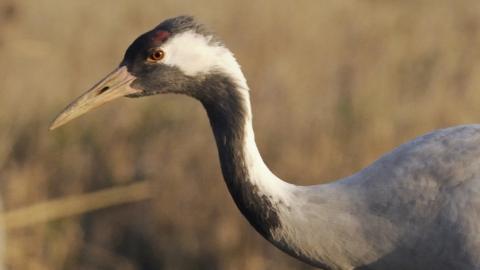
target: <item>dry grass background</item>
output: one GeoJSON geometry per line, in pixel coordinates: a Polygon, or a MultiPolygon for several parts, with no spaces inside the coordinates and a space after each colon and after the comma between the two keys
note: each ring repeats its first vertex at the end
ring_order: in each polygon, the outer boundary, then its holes
{"type": "Polygon", "coordinates": [[[10,269],[116,269],[125,270],[148,269],[313,269],[274,249],[252,229],[236,209],[222,181],[214,143],[206,116],[198,103],[185,97],[171,95],[131,100],[123,99],[96,111],[55,132],[47,132],[48,123],[67,103],[94,83],[120,62],[124,50],[137,35],[153,27],[165,18],[181,14],[192,14],[214,29],[237,55],[252,88],[252,98],[258,144],[269,166],[281,177],[297,184],[313,184],[346,176],[368,164],[397,145],[430,130],[459,124],[480,122],[480,2],[476,0],[448,0],[266,1],[120,1],[0,0],[0,188],[7,211],[38,204],[47,200],[68,198],[111,187],[123,187],[138,181],[150,181],[153,199],[125,204],[41,223],[13,227],[8,230],[7,263],[10,269]]]}

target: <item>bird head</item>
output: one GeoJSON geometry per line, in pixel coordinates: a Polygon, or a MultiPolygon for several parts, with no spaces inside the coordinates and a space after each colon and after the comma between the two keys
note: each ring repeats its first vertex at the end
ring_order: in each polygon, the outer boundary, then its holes
{"type": "Polygon", "coordinates": [[[139,36],[128,48],[120,65],[113,71],[66,107],[56,118],[49,128],[54,129],[87,112],[103,104],[120,97],[140,97],[163,93],[172,93],[185,94],[201,100],[213,95],[214,87],[206,87],[206,83],[221,84],[226,80],[237,88],[247,90],[246,81],[234,56],[219,40],[202,25],[196,22],[192,16],[180,16],[166,20],[153,29],[139,36]]]}

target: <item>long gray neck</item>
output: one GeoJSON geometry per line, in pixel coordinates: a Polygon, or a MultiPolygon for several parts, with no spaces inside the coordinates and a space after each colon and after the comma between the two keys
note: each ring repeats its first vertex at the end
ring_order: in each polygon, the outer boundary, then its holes
{"type": "Polygon", "coordinates": [[[327,185],[317,186],[315,194],[319,196],[313,200],[323,202],[319,204],[309,202],[311,198],[307,191],[312,187],[301,187],[284,182],[273,174],[264,163],[255,144],[248,90],[239,88],[227,78],[220,76],[214,76],[205,83],[205,87],[195,96],[201,101],[207,112],[217,145],[223,175],[228,188],[238,208],[254,228],[268,240],[284,251],[302,260],[325,269],[332,269],[326,261],[331,261],[321,254],[328,252],[333,241],[322,241],[333,235],[337,235],[336,231],[346,235],[342,230],[338,230],[339,226],[334,227],[330,222],[338,214],[337,209],[334,205],[339,205],[340,195],[334,186],[327,185]],[[304,214],[311,211],[316,220],[312,220],[304,214]],[[309,249],[313,242],[316,250],[309,249]],[[323,217],[317,218],[319,214],[323,217]]]}
{"type": "Polygon", "coordinates": [[[261,158],[255,143],[251,121],[251,114],[248,93],[248,89],[237,89],[236,85],[220,75],[204,85],[215,85],[216,89],[204,89],[204,93],[215,93],[207,96],[199,97],[207,112],[216,141],[223,175],[228,188],[237,206],[253,227],[265,237],[272,241],[272,232],[282,226],[278,212],[283,202],[283,196],[289,185],[274,176],[268,169],[261,158]]]}

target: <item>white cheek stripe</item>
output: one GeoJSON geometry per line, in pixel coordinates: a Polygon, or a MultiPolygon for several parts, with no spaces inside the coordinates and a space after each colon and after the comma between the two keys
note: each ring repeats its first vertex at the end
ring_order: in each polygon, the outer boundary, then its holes
{"type": "MultiPolygon", "coordinates": [[[[237,84],[237,89],[243,89],[248,90],[247,83],[239,65],[231,52],[221,44],[213,42],[211,36],[205,36],[190,30],[173,36],[161,47],[165,52],[165,57],[161,62],[164,64],[176,67],[189,76],[195,76],[208,73],[214,71],[220,71],[230,76],[237,84]]],[[[251,181],[259,188],[259,192],[270,195],[273,197],[282,197],[285,202],[289,193],[285,191],[290,189],[291,185],[279,179],[271,172],[263,161],[256,145],[252,126],[251,111],[249,100],[249,91],[239,91],[243,96],[247,113],[247,117],[244,130],[245,132],[244,150],[246,164],[251,181]]]]}
{"type": "Polygon", "coordinates": [[[233,55],[229,50],[220,44],[211,41],[213,36],[204,36],[191,30],[176,35],[167,41],[162,47],[165,52],[165,58],[161,61],[165,64],[177,67],[188,76],[193,76],[217,70],[225,73],[231,76],[241,88],[248,89],[245,77],[241,71],[240,67],[233,55]]]}

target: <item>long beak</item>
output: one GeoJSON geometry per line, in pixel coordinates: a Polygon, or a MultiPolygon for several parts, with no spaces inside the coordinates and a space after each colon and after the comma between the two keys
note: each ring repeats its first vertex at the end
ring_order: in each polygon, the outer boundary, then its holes
{"type": "Polygon", "coordinates": [[[130,83],[137,78],[130,74],[125,66],[121,66],[108,75],[89,90],[76,99],[61,112],[55,119],[48,129],[52,130],[65,124],[75,118],[105,103],[126,95],[139,93],[142,90],[138,90],[131,87],[130,83]]]}

